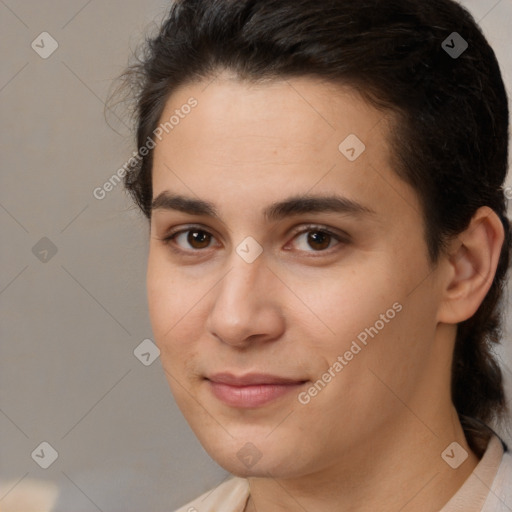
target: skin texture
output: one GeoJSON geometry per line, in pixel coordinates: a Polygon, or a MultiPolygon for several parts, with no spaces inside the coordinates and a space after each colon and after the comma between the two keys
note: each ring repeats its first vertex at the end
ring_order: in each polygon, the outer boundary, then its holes
{"type": "Polygon", "coordinates": [[[165,191],[213,203],[220,218],[161,208],[152,211],[147,283],[150,316],[163,367],[178,405],[208,454],[229,472],[249,478],[252,493],[246,510],[439,511],[479,462],[468,446],[450,398],[450,366],[457,323],[473,315],[492,282],[503,237],[502,225],[492,210],[480,208],[468,230],[449,244],[449,250],[434,267],[428,258],[419,199],[415,191],[395,174],[387,141],[390,118],[364,102],[354,90],[305,77],[250,86],[222,72],[215,80],[186,85],[170,96],[161,120],[168,118],[193,95],[199,104],[156,144],[153,169],[153,199],[165,191]],[[241,409],[216,399],[205,376],[226,371],[238,376],[262,372],[307,382],[297,389],[260,407],[241,409]],[[262,212],[269,204],[304,194],[319,196],[337,194],[362,205],[372,213],[311,212],[268,221],[262,212]],[[331,380],[304,405],[298,400],[350,347],[359,334],[377,323],[395,303],[396,314],[378,331],[340,371],[331,370],[331,380]],[[356,134],[367,148],[355,161],[349,161],[337,147],[350,134],[356,134]],[[455,440],[469,455],[457,469],[452,469],[440,455],[455,440]],[[264,251],[250,264],[235,249],[250,235],[264,251]],[[162,239],[176,231],[202,229],[197,239],[184,232],[166,243],[162,239]],[[249,466],[238,454],[243,447],[260,460],[249,466]],[[321,237],[326,228],[340,237],[321,237]]]}

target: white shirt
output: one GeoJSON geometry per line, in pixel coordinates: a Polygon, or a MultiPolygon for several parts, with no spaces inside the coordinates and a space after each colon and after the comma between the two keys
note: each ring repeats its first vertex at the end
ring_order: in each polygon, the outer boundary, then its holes
{"type": "MultiPolygon", "coordinates": [[[[471,474],[455,494],[444,506],[439,512],[512,512],[512,455],[510,451],[504,452],[502,441],[496,436],[492,436],[483,456],[471,474]]],[[[175,511],[176,512],[243,512],[249,497],[249,484],[247,479],[237,477],[233,477],[207,492],[175,511]]]]}

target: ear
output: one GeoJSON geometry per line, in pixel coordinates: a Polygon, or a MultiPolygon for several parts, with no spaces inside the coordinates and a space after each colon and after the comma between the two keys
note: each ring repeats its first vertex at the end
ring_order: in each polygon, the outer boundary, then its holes
{"type": "Polygon", "coordinates": [[[448,249],[442,257],[447,268],[446,277],[443,283],[442,298],[438,311],[438,321],[443,323],[456,324],[470,318],[477,310],[490,288],[494,278],[504,239],[504,229],[501,221],[497,214],[489,207],[481,207],[475,213],[467,229],[450,242],[448,249]]]}

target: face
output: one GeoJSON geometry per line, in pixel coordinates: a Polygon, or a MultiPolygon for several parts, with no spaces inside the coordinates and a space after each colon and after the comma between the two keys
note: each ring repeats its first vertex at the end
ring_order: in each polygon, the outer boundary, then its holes
{"type": "Polygon", "coordinates": [[[449,368],[439,365],[435,342],[439,285],[428,259],[418,195],[395,174],[387,141],[389,119],[363,101],[354,90],[306,78],[250,86],[224,74],[212,82],[187,85],[172,94],[160,121],[168,121],[177,110],[182,113],[179,122],[163,134],[154,151],[152,216],[147,283],[150,317],[161,360],[176,402],[207,452],[233,474],[291,477],[319,472],[372,452],[380,441],[396,434],[397,425],[410,423],[411,414],[404,402],[422,411],[449,389],[449,368]]]}

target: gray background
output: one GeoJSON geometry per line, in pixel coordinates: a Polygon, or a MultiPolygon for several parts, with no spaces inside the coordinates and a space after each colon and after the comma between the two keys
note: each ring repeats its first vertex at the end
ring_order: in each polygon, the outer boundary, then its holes
{"type": "MultiPolygon", "coordinates": [[[[72,512],[93,511],[170,511],[223,480],[228,474],[211,461],[191,432],[172,399],[159,360],[146,367],[132,353],[143,340],[152,337],[147,311],[145,279],[147,226],[119,185],[101,201],[92,195],[130,156],[134,148],[128,131],[119,121],[107,126],[102,112],[113,79],[125,68],[129,54],[164,15],[170,2],[153,0],[65,0],[28,1],[0,0],[0,38],[3,50],[0,71],[0,107],[2,115],[0,205],[0,224],[2,229],[0,291],[1,308],[0,403],[0,509],[4,511],[72,512]],[[58,459],[47,469],[40,468],[30,455],[45,440],[58,451],[58,459]],[[43,60],[30,45],[43,31],[49,32],[60,46],[51,56],[43,60]],[[39,252],[50,246],[40,238],[48,237],[58,251],[41,262],[32,250],[39,241],[39,252]],[[31,498],[37,503],[36,509],[21,501],[31,498]]],[[[512,90],[512,18],[511,0],[473,0],[462,2],[473,12],[497,53],[508,89],[512,90]]],[[[512,396],[512,346],[509,335],[501,352],[509,400],[512,396]]],[[[510,431],[502,435],[511,442],[510,431]]]]}

